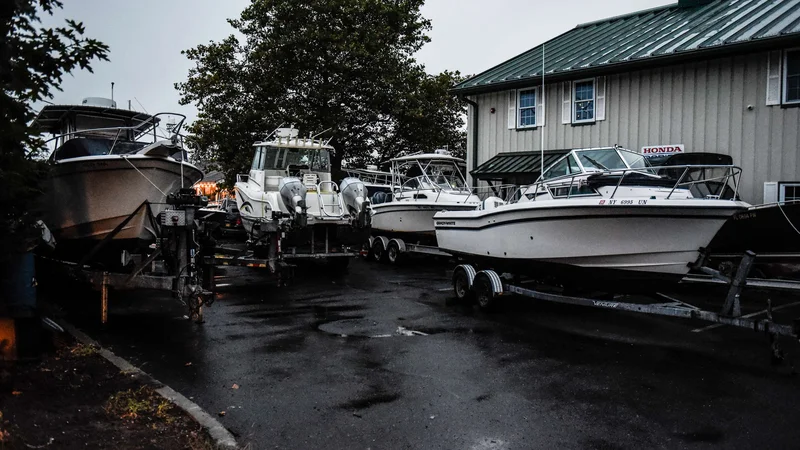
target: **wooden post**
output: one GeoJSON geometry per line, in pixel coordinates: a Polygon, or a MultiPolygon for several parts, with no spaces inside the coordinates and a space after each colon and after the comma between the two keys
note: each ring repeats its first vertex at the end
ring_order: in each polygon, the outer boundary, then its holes
{"type": "Polygon", "coordinates": [[[104,272],[102,281],[101,290],[101,323],[106,325],[108,318],[108,272],[104,272]]]}

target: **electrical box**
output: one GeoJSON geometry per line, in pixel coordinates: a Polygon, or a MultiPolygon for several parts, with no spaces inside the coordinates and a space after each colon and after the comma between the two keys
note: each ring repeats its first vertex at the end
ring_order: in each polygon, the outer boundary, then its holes
{"type": "Polygon", "coordinates": [[[162,218],[161,222],[162,226],[172,226],[181,227],[186,226],[186,212],[183,210],[165,210],[162,214],[162,218]]]}

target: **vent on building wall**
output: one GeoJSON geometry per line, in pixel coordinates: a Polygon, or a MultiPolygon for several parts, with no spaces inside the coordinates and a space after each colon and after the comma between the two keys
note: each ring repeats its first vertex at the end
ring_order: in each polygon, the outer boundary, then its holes
{"type": "Polygon", "coordinates": [[[704,5],[710,3],[715,0],[679,0],[678,2],[678,6],[681,7],[695,7],[704,5]]]}

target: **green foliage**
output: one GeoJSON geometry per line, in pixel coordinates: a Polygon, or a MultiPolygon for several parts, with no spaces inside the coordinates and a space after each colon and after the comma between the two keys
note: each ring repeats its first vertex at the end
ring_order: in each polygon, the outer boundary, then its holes
{"type": "Polygon", "coordinates": [[[288,0],[253,0],[238,19],[228,21],[245,38],[241,41],[233,36],[183,52],[194,64],[187,81],[175,85],[181,94],[181,104],[196,103],[199,110],[198,118],[189,128],[196,158],[225,173],[228,183],[250,166],[252,142],[263,139],[276,127],[293,125],[306,135],[323,132],[337,150],[332,160],[335,169],[343,163],[360,164],[405,152],[427,150],[447,145],[453,147],[463,146],[463,107],[447,90],[461,76],[448,72],[435,76],[427,75],[412,55],[427,42],[430,23],[420,15],[421,0],[311,0],[303,2],[288,0]]]}
{"type": "Polygon", "coordinates": [[[5,0],[0,7],[0,81],[2,88],[0,99],[0,236],[4,248],[9,248],[12,239],[19,245],[20,239],[12,237],[28,225],[33,218],[30,214],[31,204],[40,193],[38,182],[45,173],[45,166],[40,160],[44,146],[38,131],[30,125],[36,114],[31,105],[35,102],[52,98],[54,90],[58,89],[64,75],[76,69],[91,70],[90,62],[95,59],[107,60],[108,47],[96,40],[83,37],[85,29],[81,23],[68,19],[63,27],[45,28],[40,26],[39,13],[51,14],[63,5],[57,0],[5,0]]]}

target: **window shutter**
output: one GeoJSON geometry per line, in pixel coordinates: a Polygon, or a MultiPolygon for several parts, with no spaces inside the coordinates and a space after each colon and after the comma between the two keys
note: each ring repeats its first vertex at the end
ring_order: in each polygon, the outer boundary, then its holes
{"type": "Polygon", "coordinates": [[[782,58],[781,51],[773,51],[768,53],[768,67],[767,80],[766,105],[779,105],[781,102],[781,84],[782,72],[781,68],[782,58]]]}
{"type": "Polygon", "coordinates": [[[595,120],[600,121],[605,120],[606,90],[606,76],[602,76],[595,79],[595,120]]]}
{"type": "Polygon", "coordinates": [[[562,90],[562,124],[570,124],[572,121],[572,89],[571,82],[568,81],[563,83],[562,90]]]}
{"type": "Polygon", "coordinates": [[[536,98],[537,102],[536,113],[536,125],[537,127],[545,125],[545,99],[544,90],[541,86],[536,88],[536,98]]]}
{"type": "Polygon", "coordinates": [[[516,106],[517,96],[517,91],[512,89],[509,93],[508,106],[508,129],[516,129],[517,125],[517,110],[516,106]]]}
{"type": "Polygon", "coordinates": [[[763,195],[763,204],[773,203],[777,203],[779,201],[778,188],[778,182],[764,182],[763,195]]]}

